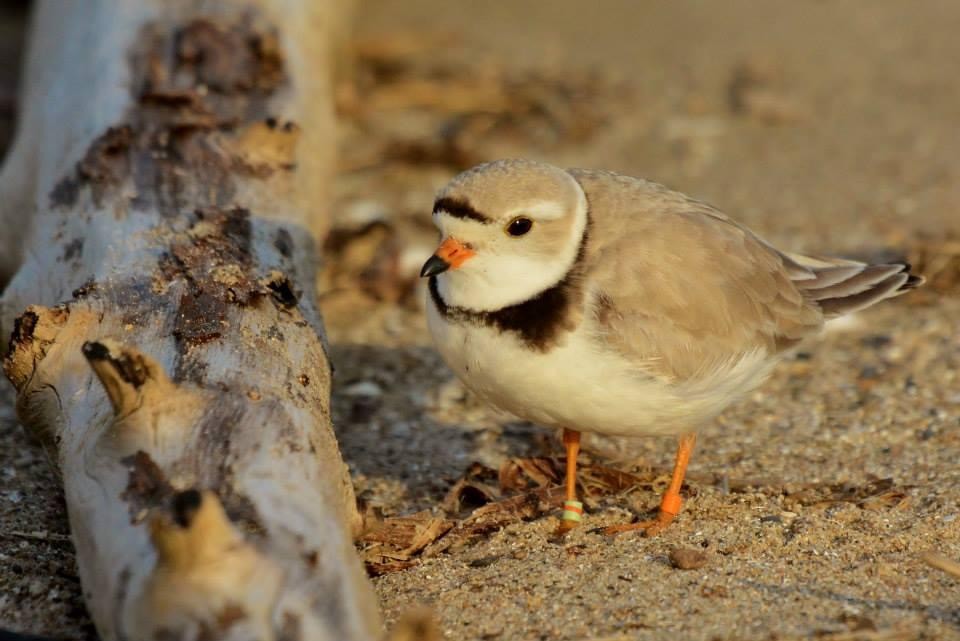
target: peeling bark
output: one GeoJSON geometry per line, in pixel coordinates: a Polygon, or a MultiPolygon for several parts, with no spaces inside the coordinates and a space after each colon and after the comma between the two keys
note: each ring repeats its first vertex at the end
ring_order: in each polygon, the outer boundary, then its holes
{"type": "Polygon", "coordinates": [[[84,594],[103,639],[368,639],[380,636],[375,600],[351,545],[359,521],[349,477],[329,424],[329,368],[314,296],[314,242],[326,232],[325,200],[333,145],[330,64],[346,9],[338,1],[238,0],[217,2],[92,0],[65,4],[49,0],[38,5],[26,75],[28,87],[18,139],[0,178],[2,218],[8,228],[26,230],[27,257],[3,295],[0,323],[10,336],[3,369],[17,390],[17,415],[45,444],[62,473],[84,594]]]}

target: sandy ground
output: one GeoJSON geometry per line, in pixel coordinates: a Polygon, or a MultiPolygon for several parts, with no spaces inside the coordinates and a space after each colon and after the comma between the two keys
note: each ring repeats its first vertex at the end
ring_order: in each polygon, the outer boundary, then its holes
{"type": "MultiPolygon", "coordinates": [[[[362,7],[356,89],[343,92],[342,175],[334,230],[321,294],[336,365],[335,422],[361,497],[372,512],[389,516],[434,509],[474,460],[496,469],[508,457],[560,454],[553,434],[483,407],[454,381],[429,344],[415,272],[435,241],[427,214],[434,190],[458,170],[481,160],[523,155],[566,165],[608,168],[661,181],[722,208],[783,249],[864,256],[909,255],[937,277],[934,287],[869,311],[800,349],[761,389],[704,428],[692,464],[684,513],[660,538],[605,537],[591,530],[644,515],[657,504],[660,481],[589,501],[585,526],[562,541],[553,536],[557,514],[521,522],[374,579],[388,622],[416,603],[431,607],[448,639],[960,639],[960,582],[923,564],[918,555],[932,549],[960,559],[960,286],[950,278],[945,241],[960,239],[960,166],[956,154],[960,4],[944,1],[650,3],[606,0],[585,14],[582,1],[473,3],[430,0],[402,3],[377,0],[362,7]],[[689,571],[674,568],[669,554],[680,547],[705,552],[705,564],[689,571]]],[[[55,476],[15,424],[7,390],[0,409],[0,625],[65,638],[89,637],[55,476]]],[[[625,470],[661,470],[671,463],[674,443],[668,439],[628,440],[588,439],[587,456],[625,470]]]]}

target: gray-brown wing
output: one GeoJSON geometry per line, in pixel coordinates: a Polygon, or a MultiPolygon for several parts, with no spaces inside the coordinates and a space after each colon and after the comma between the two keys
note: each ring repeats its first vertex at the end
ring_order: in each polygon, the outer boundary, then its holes
{"type": "Polygon", "coordinates": [[[605,343],[656,373],[679,381],[695,378],[759,348],[774,353],[792,345],[822,327],[823,315],[818,305],[798,289],[798,283],[814,278],[811,270],[784,255],[713,208],[649,182],[606,174],[582,172],[574,174],[587,191],[593,217],[587,267],[597,326],[605,343]]]}

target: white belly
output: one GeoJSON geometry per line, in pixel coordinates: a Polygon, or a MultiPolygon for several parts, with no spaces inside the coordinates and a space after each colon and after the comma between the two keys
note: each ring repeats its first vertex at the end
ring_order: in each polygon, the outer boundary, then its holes
{"type": "Polygon", "coordinates": [[[694,431],[732,402],[758,385],[770,371],[774,361],[761,353],[748,355],[700,380],[675,384],[659,379],[645,372],[641,364],[631,363],[610,350],[599,349],[582,329],[569,334],[564,342],[545,353],[527,348],[512,334],[485,327],[449,323],[439,315],[432,303],[427,301],[428,324],[438,349],[449,366],[472,391],[488,402],[527,420],[543,425],[616,435],[663,435],[694,431]]]}

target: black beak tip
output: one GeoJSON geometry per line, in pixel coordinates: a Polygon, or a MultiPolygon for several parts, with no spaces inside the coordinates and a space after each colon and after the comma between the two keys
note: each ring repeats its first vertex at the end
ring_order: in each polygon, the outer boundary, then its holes
{"type": "Polygon", "coordinates": [[[450,264],[448,262],[436,255],[433,255],[426,261],[421,270],[420,277],[429,277],[446,271],[450,268],[450,264]]]}

